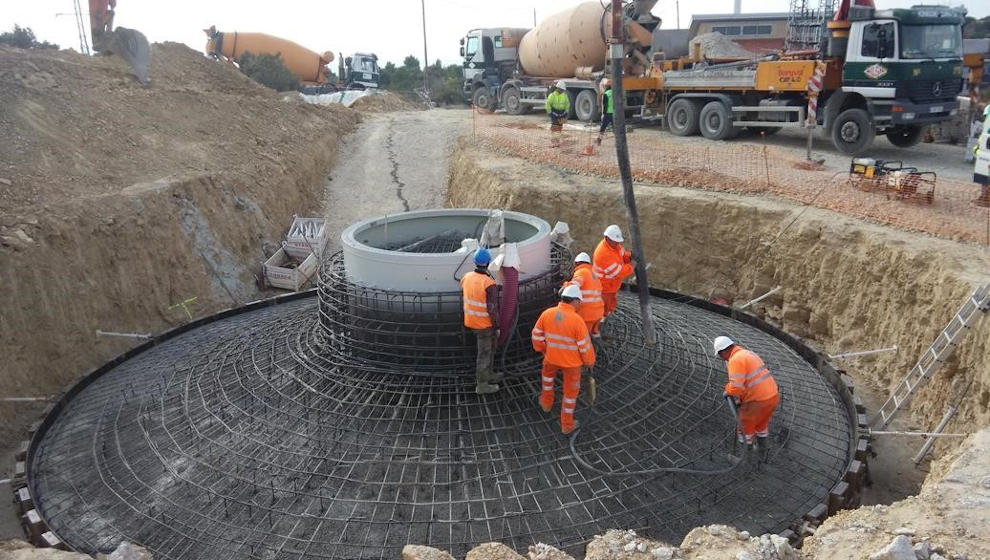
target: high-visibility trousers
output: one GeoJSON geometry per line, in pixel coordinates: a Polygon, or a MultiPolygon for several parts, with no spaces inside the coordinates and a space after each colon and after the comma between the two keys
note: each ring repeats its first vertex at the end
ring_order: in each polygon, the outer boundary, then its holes
{"type": "Polygon", "coordinates": [[[588,329],[589,334],[596,335],[600,334],[600,319],[592,321],[585,321],[588,329]]]}
{"type": "Polygon", "coordinates": [[[604,312],[604,316],[607,316],[614,312],[617,307],[617,292],[608,292],[602,291],[602,298],[605,305],[604,312]]]}
{"type": "Polygon", "coordinates": [[[581,367],[575,367],[567,368],[554,365],[544,360],[541,372],[542,390],[540,396],[540,405],[545,410],[551,410],[555,400],[554,385],[558,370],[563,373],[563,395],[560,418],[561,429],[563,433],[567,433],[574,429],[574,414],[580,389],[581,375],[581,367]]]}
{"type": "Polygon", "coordinates": [[[779,393],[768,399],[743,402],[738,408],[739,424],[736,431],[741,431],[747,443],[752,443],[755,437],[767,437],[769,433],[769,424],[772,417],[779,404],[779,393]]]}

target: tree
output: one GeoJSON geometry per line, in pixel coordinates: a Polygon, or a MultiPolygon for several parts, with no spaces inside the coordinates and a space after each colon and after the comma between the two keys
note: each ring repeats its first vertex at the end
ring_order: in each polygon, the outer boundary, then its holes
{"type": "Polygon", "coordinates": [[[987,16],[980,19],[976,19],[972,17],[966,17],[966,21],[963,30],[963,36],[968,39],[975,38],[990,38],[990,16],[987,16]]]}
{"type": "Polygon", "coordinates": [[[23,28],[15,24],[13,31],[9,32],[0,33],[0,44],[6,44],[17,48],[26,49],[59,49],[58,45],[46,41],[42,42],[37,41],[35,34],[30,28],[23,28]]]}
{"type": "MultiPolygon", "coordinates": [[[[464,99],[462,91],[463,71],[460,65],[454,64],[444,67],[439,59],[435,63],[426,67],[426,77],[432,100],[442,104],[454,104],[463,103],[464,99]]],[[[389,61],[381,70],[381,88],[398,93],[411,93],[423,86],[423,70],[418,59],[411,55],[404,58],[402,66],[397,66],[389,61]]]]}
{"type": "Polygon", "coordinates": [[[279,54],[265,54],[255,55],[249,52],[244,52],[238,61],[241,72],[267,87],[280,91],[293,91],[299,89],[299,80],[284,64],[279,54]]]}

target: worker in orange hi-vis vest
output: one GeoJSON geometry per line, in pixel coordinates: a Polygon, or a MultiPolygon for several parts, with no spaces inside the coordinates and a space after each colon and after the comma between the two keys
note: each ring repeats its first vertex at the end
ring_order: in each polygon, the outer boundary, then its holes
{"type": "Polygon", "coordinates": [[[604,315],[605,304],[602,298],[602,284],[592,269],[592,260],[589,254],[581,251],[574,259],[575,268],[571,279],[565,282],[564,286],[571,284],[577,285],[581,290],[582,298],[578,313],[586,323],[592,338],[600,338],[599,324],[604,315]]]}
{"type": "Polygon", "coordinates": [[[720,336],[714,339],[714,349],[718,356],[727,362],[728,378],[723,395],[734,399],[738,407],[738,420],[737,433],[740,441],[750,445],[755,444],[765,460],[768,449],[769,423],[779,404],[778,386],[761,358],[755,353],[736,344],[727,336],[720,336]]]}
{"type": "Polygon", "coordinates": [[[621,287],[623,280],[633,274],[634,266],[631,253],[622,246],[623,238],[621,230],[616,224],[607,226],[603,234],[603,238],[594,251],[593,270],[600,280],[602,285],[602,297],[604,304],[604,317],[608,317],[617,308],[617,292],[621,287]]]}
{"type": "Polygon", "coordinates": [[[542,388],[539,401],[542,409],[549,413],[554,403],[554,384],[558,370],[563,373],[563,394],[560,419],[562,433],[569,434],[579,427],[574,415],[580,387],[582,367],[591,368],[595,362],[595,354],[585,322],[578,313],[581,303],[581,288],[572,284],[563,288],[560,294],[561,302],[556,306],[545,310],[540,316],[531,333],[532,343],[535,350],[544,356],[541,374],[542,388]]]}
{"type": "Polygon", "coordinates": [[[496,319],[497,285],[487,271],[491,258],[490,252],[484,248],[476,250],[474,258],[475,270],[467,273],[459,280],[462,288],[464,326],[475,334],[477,342],[476,387],[476,394],[487,394],[497,392],[500,386],[495,383],[498,379],[494,369],[495,346],[497,338],[496,319]]]}

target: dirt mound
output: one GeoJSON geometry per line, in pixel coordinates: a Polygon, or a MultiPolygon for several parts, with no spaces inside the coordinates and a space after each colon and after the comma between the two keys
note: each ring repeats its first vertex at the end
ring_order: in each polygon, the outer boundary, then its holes
{"type": "Polygon", "coordinates": [[[4,140],[0,145],[0,179],[0,210],[37,209],[47,203],[112,193],[134,184],[177,175],[202,175],[224,170],[251,169],[264,159],[271,160],[306,142],[307,135],[354,123],[356,116],[343,107],[315,107],[280,103],[275,92],[255,83],[232,67],[209,59],[182,44],[168,43],[153,45],[150,88],[141,87],[120,57],[89,57],[69,51],[26,51],[7,49],[0,52],[0,125],[4,140]]]}
{"type": "Polygon", "coordinates": [[[356,110],[366,113],[379,113],[400,111],[423,110],[423,106],[412,102],[395,93],[385,91],[375,95],[367,95],[356,100],[351,107],[356,110]]]}
{"type": "Polygon", "coordinates": [[[694,45],[701,44],[701,56],[709,59],[742,58],[751,57],[755,54],[745,49],[730,39],[718,32],[712,32],[698,35],[690,41],[690,52],[693,52],[694,45]]]}
{"type": "MultiPolygon", "coordinates": [[[[319,209],[323,185],[337,151],[338,140],[356,126],[361,114],[341,106],[325,107],[281,102],[275,92],[255,83],[232,67],[206,58],[183,44],[153,44],[150,87],[141,87],[120,57],[91,57],[68,51],[27,51],[0,47],[0,302],[0,356],[0,396],[38,396],[56,394],[72,379],[133,345],[134,341],[96,336],[97,329],[153,334],[200,316],[262,297],[254,283],[258,268],[281,238],[293,214],[307,215],[319,209]]],[[[0,403],[0,448],[25,434],[23,428],[36,419],[32,403],[0,403]]]]}

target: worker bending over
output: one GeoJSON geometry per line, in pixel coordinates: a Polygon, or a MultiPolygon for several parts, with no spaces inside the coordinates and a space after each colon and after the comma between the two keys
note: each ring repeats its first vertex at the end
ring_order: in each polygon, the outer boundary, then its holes
{"type": "Polygon", "coordinates": [[[474,333],[477,341],[476,384],[476,394],[487,394],[497,392],[500,387],[494,382],[498,380],[494,371],[494,356],[497,333],[496,317],[497,285],[487,271],[491,258],[490,252],[483,247],[476,251],[474,258],[475,269],[463,276],[460,282],[462,289],[464,325],[474,333]]]}
{"type": "Polygon", "coordinates": [[[594,251],[593,270],[600,280],[602,287],[602,297],[604,304],[604,317],[608,317],[617,308],[617,293],[621,286],[624,279],[631,275],[634,271],[631,252],[626,251],[622,245],[624,240],[619,226],[614,224],[608,226],[603,233],[604,237],[594,251]]]}
{"type": "Polygon", "coordinates": [[[737,438],[751,447],[755,442],[765,461],[768,447],[769,423],[779,404],[779,396],[777,384],[763,361],[757,354],[738,345],[726,336],[720,336],[714,339],[714,349],[720,358],[727,362],[728,378],[723,395],[731,397],[736,401],[738,408],[737,438]]]}
{"type": "Polygon", "coordinates": [[[606,130],[611,124],[614,128],[613,119],[613,93],[611,85],[611,80],[604,80],[604,91],[601,97],[602,114],[599,134],[596,140],[596,144],[600,145],[606,130]]]}
{"type": "Polygon", "coordinates": [[[547,113],[550,119],[550,129],[551,147],[560,147],[560,137],[570,109],[570,102],[564,82],[562,80],[555,83],[553,91],[548,96],[545,103],[547,113]]]}
{"type": "Polygon", "coordinates": [[[594,338],[600,338],[599,324],[604,314],[604,302],[602,298],[602,284],[592,269],[591,258],[587,253],[581,252],[575,258],[575,266],[572,278],[564,283],[565,288],[569,284],[577,285],[581,290],[581,304],[578,310],[578,314],[586,323],[590,335],[594,338]]]}
{"type": "Polygon", "coordinates": [[[539,402],[544,412],[550,412],[555,399],[554,384],[558,370],[563,373],[563,395],[560,418],[562,434],[569,434],[579,426],[573,417],[580,389],[581,367],[591,368],[595,362],[595,355],[586,324],[577,312],[581,305],[581,288],[572,284],[565,287],[560,294],[561,302],[555,307],[550,308],[542,312],[531,334],[533,348],[544,356],[541,374],[542,386],[539,402]]]}

